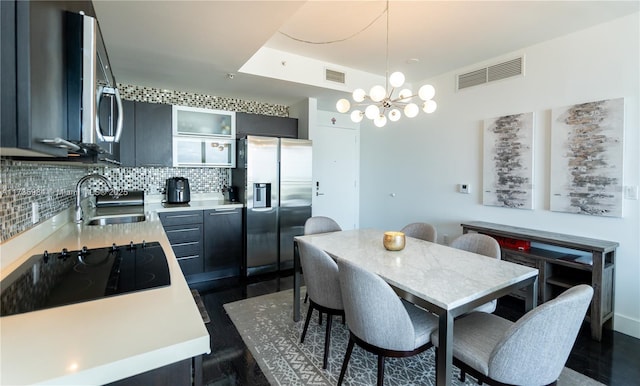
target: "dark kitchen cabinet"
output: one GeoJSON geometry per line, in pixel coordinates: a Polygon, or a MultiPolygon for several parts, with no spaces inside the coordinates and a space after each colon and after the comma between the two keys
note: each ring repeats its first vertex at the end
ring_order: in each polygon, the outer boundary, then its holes
{"type": "Polygon", "coordinates": [[[120,158],[121,166],[132,167],[136,166],[135,163],[135,156],[136,152],[135,145],[135,101],[122,100],[123,113],[123,129],[120,144],[120,158]]]}
{"type": "Polygon", "coordinates": [[[170,212],[164,212],[158,213],[175,255],[186,279],[189,284],[229,277],[236,277],[240,275],[243,252],[243,243],[242,208],[218,208],[217,209],[170,212]]]}
{"type": "Polygon", "coordinates": [[[44,144],[42,140],[60,138],[67,139],[67,87],[66,66],[65,11],[77,12],[81,10],[88,15],[95,16],[91,1],[2,1],[0,3],[0,25],[2,49],[1,92],[1,119],[0,140],[3,155],[30,156],[50,155],[66,157],[68,150],[44,144]]]}
{"type": "Polygon", "coordinates": [[[123,135],[120,146],[120,159],[123,166],[133,167],[137,166],[156,167],[172,166],[172,106],[167,104],[127,101],[123,101],[123,135]]]}
{"type": "Polygon", "coordinates": [[[243,138],[249,135],[265,136],[289,138],[298,138],[298,120],[294,118],[271,116],[238,112],[236,114],[236,138],[243,138]]]}
{"type": "Polygon", "coordinates": [[[242,232],[242,212],[241,208],[235,208],[231,209],[223,208],[204,210],[204,240],[205,272],[208,273],[210,279],[215,279],[225,277],[235,277],[240,276],[243,251],[242,232]]]}
{"type": "Polygon", "coordinates": [[[203,238],[203,211],[180,211],[176,212],[165,212],[159,213],[159,216],[176,257],[185,277],[202,273],[204,269],[203,238]]]}

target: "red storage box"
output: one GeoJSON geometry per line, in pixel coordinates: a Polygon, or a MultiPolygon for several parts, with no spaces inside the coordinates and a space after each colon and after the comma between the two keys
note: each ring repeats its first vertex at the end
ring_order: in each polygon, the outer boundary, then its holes
{"type": "Polygon", "coordinates": [[[522,240],[504,237],[494,236],[494,237],[498,242],[501,247],[507,248],[527,251],[531,249],[530,241],[526,240],[522,240]]]}

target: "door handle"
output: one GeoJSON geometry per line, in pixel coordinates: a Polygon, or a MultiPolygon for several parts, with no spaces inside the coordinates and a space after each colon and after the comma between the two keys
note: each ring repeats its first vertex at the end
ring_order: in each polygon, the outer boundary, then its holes
{"type": "Polygon", "coordinates": [[[122,103],[120,95],[118,89],[114,87],[101,87],[97,93],[96,104],[96,132],[97,136],[100,141],[109,142],[119,142],[122,132],[123,122],[122,103]],[[97,112],[99,108],[100,101],[103,95],[103,94],[107,94],[114,95],[116,102],[118,110],[118,115],[116,123],[115,135],[109,136],[103,134],[100,125],[99,115],[97,112]]]}
{"type": "Polygon", "coordinates": [[[326,195],[324,193],[316,192],[316,196],[326,195]]]}

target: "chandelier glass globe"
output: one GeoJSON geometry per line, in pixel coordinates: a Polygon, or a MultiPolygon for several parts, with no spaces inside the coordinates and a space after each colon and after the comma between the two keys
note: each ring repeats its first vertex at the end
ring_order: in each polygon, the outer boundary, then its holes
{"type": "Polygon", "coordinates": [[[371,87],[370,93],[370,97],[374,102],[378,102],[382,101],[385,97],[386,96],[386,92],[385,88],[379,85],[378,85],[371,87]]]}
{"type": "Polygon", "coordinates": [[[430,114],[434,112],[437,108],[437,104],[435,101],[431,100],[428,100],[424,102],[423,107],[423,111],[426,113],[430,114]]]}
{"type": "Polygon", "coordinates": [[[431,100],[435,95],[435,88],[431,85],[426,84],[419,88],[418,95],[423,101],[431,100]]]}
{"type": "Polygon", "coordinates": [[[389,79],[389,83],[392,87],[396,88],[400,87],[404,84],[405,80],[405,75],[401,72],[395,72],[390,75],[389,79]]]}
{"type": "Polygon", "coordinates": [[[350,117],[353,122],[357,123],[361,122],[364,116],[364,114],[362,111],[358,110],[353,110],[350,116],[350,117]]]}
{"type": "Polygon", "coordinates": [[[391,110],[388,115],[390,120],[393,122],[394,122],[398,121],[401,117],[401,111],[396,108],[395,108],[391,110]]]}
{"type": "Polygon", "coordinates": [[[352,96],[354,101],[360,103],[358,102],[363,102],[366,96],[366,94],[365,90],[364,90],[360,88],[354,90],[352,96]]]}
{"type": "Polygon", "coordinates": [[[380,110],[378,106],[373,104],[368,106],[367,106],[365,110],[365,116],[369,119],[374,119],[380,115],[380,110]]]}
{"type": "Polygon", "coordinates": [[[410,118],[413,118],[418,115],[419,110],[418,106],[414,103],[410,103],[405,106],[404,111],[405,115],[410,118]]]}
{"type": "Polygon", "coordinates": [[[381,114],[373,120],[374,124],[378,127],[382,127],[386,125],[387,119],[384,114],[381,114]]]}
{"type": "Polygon", "coordinates": [[[400,102],[408,103],[411,100],[412,96],[412,91],[409,89],[405,88],[400,91],[398,97],[400,102]]]}
{"type": "Polygon", "coordinates": [[[345,113],[349,111],[350,107],[350,102],[346,99],[340,99],[336,104],[336,108],[338,112],[343,113],[345,113]]]}

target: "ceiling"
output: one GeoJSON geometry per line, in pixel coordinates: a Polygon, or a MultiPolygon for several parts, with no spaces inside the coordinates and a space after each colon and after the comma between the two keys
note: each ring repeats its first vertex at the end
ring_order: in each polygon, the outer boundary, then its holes
{"type": "MultiPolygon", "coordinates": [[[[310,97],[318,98],[318,105],[330,109],[345,92],[289,81],[239,72],[241,68],[262,46],[325,62],[330,67],[340,66],[383,76],[386,70],[385,42],[386,26],[385,1],[339,1],[323,0],[301,1],[143,1],[93,0],[116,79],[121,83],[288,105],[310,97]],[[344,40],[328,44],[311,44],[310,42],[344,40]],[[283,33],[307,42],[300,42],[287,37],[283,33]]],[[[457,69],[494,58],[525,47],[639,11],[640,1],[408,1],[392,0],[389,5],[389,69],[404,71],[408,82],[418,82],[457,69]]]]}

